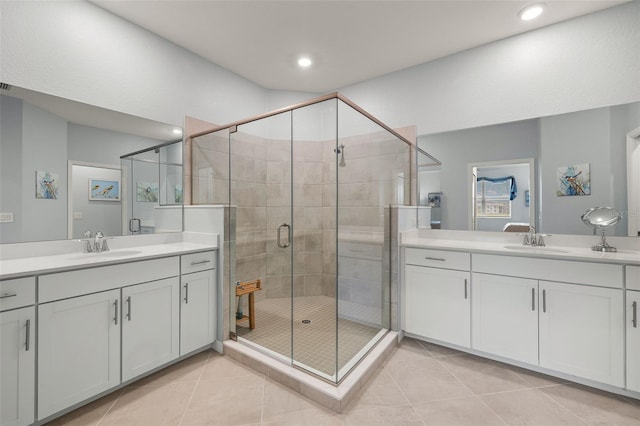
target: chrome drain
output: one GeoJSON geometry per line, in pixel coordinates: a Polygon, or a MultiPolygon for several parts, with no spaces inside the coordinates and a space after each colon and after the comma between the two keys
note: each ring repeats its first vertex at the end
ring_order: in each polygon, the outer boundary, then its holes
{"type": "Polygon", "coordinates": [[[303,324],[310,324],[311,322],[311,320],[307,319],[305,319],[301,321],[303,324]]]}

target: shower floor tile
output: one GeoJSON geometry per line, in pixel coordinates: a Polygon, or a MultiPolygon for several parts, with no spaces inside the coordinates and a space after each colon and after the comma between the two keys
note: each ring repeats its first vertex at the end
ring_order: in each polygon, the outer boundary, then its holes
{"type": "MultiPolygon", "coordinates": [[[[336,341],[336,299],[325,296],[306,296],[293,298],[294,311],[293,334],[293,357],[296,361],[330,376],[336,374],[336,343],[338,347],[338,369],[342,368],[373,338],[377,335],[381,329],[342,318],[337,321],[338,341],[336,341]],[[310,323],[302,323],[307,319],[310,323]]],[[[292,357],[291,336],[291,298],[269,298],[256,303],[256,326],[254,330],[248,329],[248,321],[239,323],[236,330],[237,335],[250,341],[287,357],[292,357]]]]}

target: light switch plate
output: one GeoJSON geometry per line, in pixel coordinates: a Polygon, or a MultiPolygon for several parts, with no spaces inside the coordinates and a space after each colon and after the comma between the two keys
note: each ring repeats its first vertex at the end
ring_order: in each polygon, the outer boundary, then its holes
{"type": "Polygon", "coordinates": [[[78,220],[83,219],[83,212],[74,212],[73,215],[74,219],[78,220]]]}
{"type": "Polygon", "coordinates": [[[0,223],[10,223],[14,221],[13,214],[12,212],[0,212],[0,223]]]}

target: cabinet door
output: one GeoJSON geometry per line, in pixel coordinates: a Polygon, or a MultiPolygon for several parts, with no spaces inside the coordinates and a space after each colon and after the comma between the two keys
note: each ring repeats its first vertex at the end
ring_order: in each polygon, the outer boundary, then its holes
{"type": "Polygon", "coordinates": [[[210,344],[215,340],[216,320],[216,290],[215,269],[206,271],[183,275],[181,281],[181,310],[180,333],[180,356],[210,344]]]}
{"type": "Polygon", "coordinates": [[[538,284],[537,280],[473,273],[472,278],[472,322],[473,326],[472,339],[472,348],[515,360],[538,365],[538,284]]]}
{"type": "Polygon", "coordinates": [[[113,290],[39,305],[38,318],[38,417],[42,419],[48,416],[102,392],[120,383],[120,325],[118,316],[120,290],[113,290]]]}
{"type": "Polygon", "coordinates": [[[410,333],[429,338],[466,347],[470,347],[470,304],[469,273],[465,272],[418,266],[406,265],[405,288],[405,330],[410,333]]]}
{"type": "Polygon", "coordinates": [[[626,327],[627,333],[627,388],[640,393],[640,291],[627,291],[626,303],[627,313],[627,323],[626,327]]]}
{"type": "Polygon", "coordinates": [[[7,426],[29,425],[34,422],[35,402],[35,308],[29,307],[16,310],[0,313],[0,425],[7,426]]]}
{"type": "Polygon", "coordinates": [[[622,290],[605,288],[540,281],[540,287],[542,309],[540,313],[540,366],[619,387],[624,387],[624,376],[623,307],[622,290]]]}
{"type": "Polygon", "coordinates": [[[178,357],[179,349],[179,279],[176,277],[122,288],[123,307],[122,312],[122,380],[126,381],[168,362],[178,357]]]}

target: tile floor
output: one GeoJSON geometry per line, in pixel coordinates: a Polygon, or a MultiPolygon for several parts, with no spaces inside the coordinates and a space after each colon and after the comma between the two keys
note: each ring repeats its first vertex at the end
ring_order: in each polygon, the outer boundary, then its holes
{"type": "Polygon", "coordinates": [[[344,413],[336,414],[228,358],[211,351],[197,355],[54,421],[48,425],[116,425],[120,426],[193,425],[444,425],[537,425],[544,426],[567,425],[640,425],[640,401],[610,394],[481,358],[411,339],[404,339],[401,345],[344,413]]]}
{"type": "MultiPolygon", "coordinates": [[[[344,319],[338,319],[338,363],[336,367],[336,298],[321,296],[294,297],[294,340],[294,348],[293,355],[296,361],[319,371],[331,377],[348,362],[379,333],[380,329],[344,319]],[[301,320],[311,320],[305,325],[301,320]]],[[[235,330],[239,336],[287,357],[291,357],[291,298],[268,298],[256,303],[256,327],[253,331],[248,328],[248,319],[241,323],[235,330]]]]}

